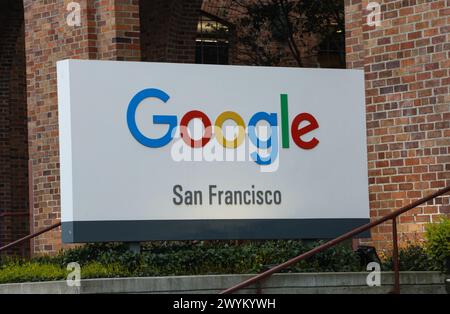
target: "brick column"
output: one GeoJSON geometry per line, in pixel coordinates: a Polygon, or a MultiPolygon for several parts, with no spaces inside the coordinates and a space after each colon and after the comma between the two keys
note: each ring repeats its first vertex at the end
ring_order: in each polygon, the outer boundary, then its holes
{"type": "MultiPolygon", "coordinates": [[[[29,138],[29,154],[33,164],[33,201],[34,230],[38,230],[55,223],[60,220],[59,154],[56,81],[56,61],[69,58],[87,59],[138,60],[140,56],[139,39],[136,35],[136,31],[139,27],[139,18],[137,0],[77,0],[81,7],[81,26],[69,26],[66,20],[67,12],[66,7],[70,0],[24,0],[27,79],[28,124],[29,138]]],[[[54,253],[61,249],[60,229],[37,237],[34,242],[34,253],[54,253]]]]}
{"type": "Polygon", "coordinates": [[[105,0],[101,1],[97,0],[95,3],[98,49],[98,59],[116,60],[141,61],[140,46],[140,33],[139,10],[139,0],[105,0]]]}
{"type": "MultiPolygon", "coordinates": [[[[363,9],[367,7],[368,0],[346,0],[347,48],[348,68],[365,68],[369,179],[371,216],[374,220],[435,190],[450,184],[450,75],[449,70],[450,44],[449,29],[450,15],[450,0],[427,1],[423,0],[395,1],[378,0],[382,7],[382,25],[369,27],[366,22],[368,12],[363,9]]],[[[400,217],[399,222],[400,239],[402,243],[422,241],[425,223],[437,221],[438,216],[450,216],[449,196],[446,196],[431,204],[416,209],[400,217]]],[[[389,249],[391,245],[391,225],[385,224],[373,230],[372,241],[378,249],[389,249]]]]}

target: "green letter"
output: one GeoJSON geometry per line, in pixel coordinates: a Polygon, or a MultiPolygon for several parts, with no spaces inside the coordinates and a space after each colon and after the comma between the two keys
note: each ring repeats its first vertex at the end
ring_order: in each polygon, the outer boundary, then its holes
{"type": "Polygon", "coordinates": [[[281,120],[282,140],[282,148],[289,148],[289,131],[288,110],[288,95],[286,94],[281,94],[281,120]]]}

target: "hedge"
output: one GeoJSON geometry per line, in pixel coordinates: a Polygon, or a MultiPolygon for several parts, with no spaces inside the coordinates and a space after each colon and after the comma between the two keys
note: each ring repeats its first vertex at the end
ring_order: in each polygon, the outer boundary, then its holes
{"type": "MultiPolygon", "coordinates": [[[[306,242],[289,240],[281,241],[223,241],[157,242],[144,243],[141,254],[132,253],[124,243],[89,244],[64,251],[55,256],[36,257],[29,261],[9,259],[0,260],[0,283],[32,281],[42,281],[63,279],[67,277],[67,265],[72,262],[78,262],[81,266],[81,278],[145,276],[195,275],[206,274],[230,274],[257,273],[307,251],[323,242],[306,242]]],[[[425,246],[410,246],[400,250],[400,270],[420,271],[431,270],[445,270],[445,261],[449,260],[450,254],[448,238],[449,234],[449,219],[444,219],[441,223],[427,227],[427,240],[425,246]]],[[[358,253],[353,251],[348,242],[315,255],[288,268],[283,272],[343,272],[364,271],[367,260],[363,261],[358,253]]],[[[381,262],[382,270],[392,270],[392,262],[389,258],[381,262]]]]}

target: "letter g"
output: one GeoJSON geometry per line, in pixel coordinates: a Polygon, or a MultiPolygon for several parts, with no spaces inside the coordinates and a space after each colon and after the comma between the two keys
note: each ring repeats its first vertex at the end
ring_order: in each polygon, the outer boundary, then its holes
{"type": "Polygon", "coordinates": [[[149,138],[142,134],[139,130],[136,123],[136,112],[139,105],[145,98],[156,98],[166,103],[170,97],[162,90],[149,88],[151,89],[145,89],[139,92],[133,97],[128,106],[127,113],[127,122],[129,130],[135,139],[140,143],[145,146],[153,148],[157,148],[165,146],[173,139],[173,135],[177,124],[177,116],[159,115],[153,115],[153,124],[166,124],[170,126],[166,134],[160,138],[156,139],[149,138]]]}

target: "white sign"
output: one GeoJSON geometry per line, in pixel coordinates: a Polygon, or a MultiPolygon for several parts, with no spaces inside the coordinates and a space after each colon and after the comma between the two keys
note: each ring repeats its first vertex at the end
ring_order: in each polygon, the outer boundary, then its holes
{"type": "Polygon", "coordinates": [[[330,238],[369,221],[364,90],[363,70],[312,69],[98,61],[65,60],[57,63],[58,82],[62,221],[64,242],[127,241],[186,239],[330,238]]]}

